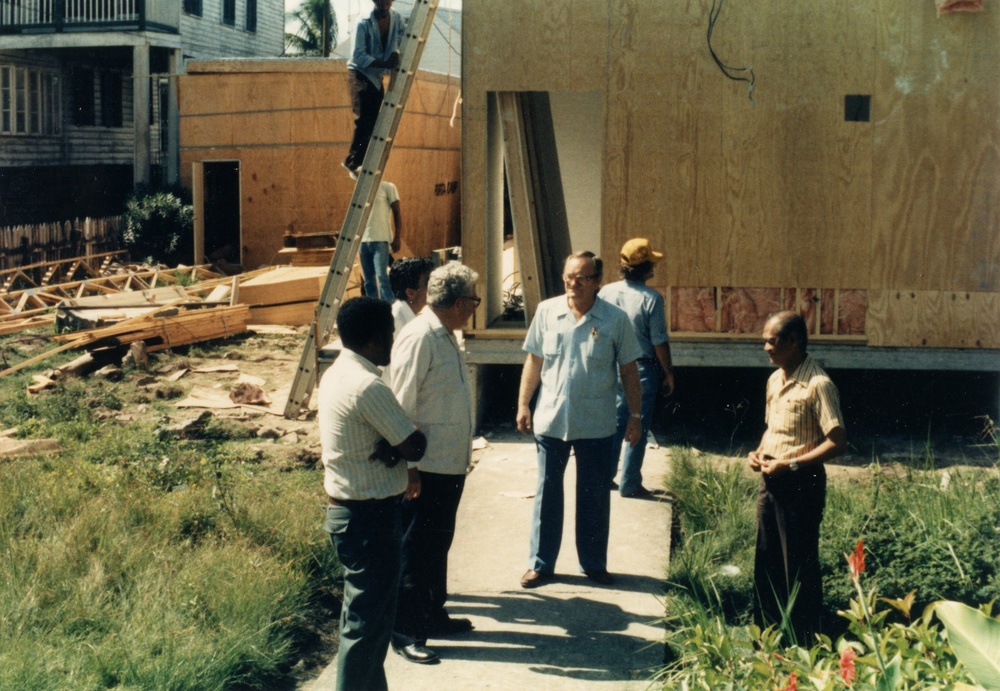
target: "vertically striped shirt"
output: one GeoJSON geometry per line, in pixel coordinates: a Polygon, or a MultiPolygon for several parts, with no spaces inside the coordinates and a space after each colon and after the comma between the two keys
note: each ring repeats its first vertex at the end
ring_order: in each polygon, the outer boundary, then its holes
{"type": "Polygon", "coordinates": [[[324,486],[329,496],[341,500],[384,499],[404,492],[407,485],[407,465],[403,460],[391,469],[382,463],[368,460],[378,440],[384,438],[392,446],[398,445],[413,433],[415,427],[406,416],[390,389],[380,377],[379,369],[365,358],[346,348],[323,376],[319,386],[318,415],[324,470],[324,486]]]}
{"type": "Polygon", "coordinates": [[[808,354],[805,359],[787,380],[783,380],[783,372],[780,368],[770,376],[767,385],[765,424],[768,424],[759,450],[766,456],[781,460],[795,458],[817,447],[833,429],[844,426],[840,407],[838,390],[824,370],[808,354]]]}

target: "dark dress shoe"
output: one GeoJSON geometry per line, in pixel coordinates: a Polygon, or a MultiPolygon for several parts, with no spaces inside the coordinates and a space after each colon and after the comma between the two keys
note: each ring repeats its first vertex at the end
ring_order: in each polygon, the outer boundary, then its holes
{"type": "Polygon", "coordinates": [[[394,642],[392,646],[394,651],[408,661],[419,664],[436,664],[440,662],[440,659],[436,652],[418,643],[415,642],[404,645],[398,645],[394,642]]]}
{"type": "Polygon", "coordinates": [[[618,483],[613,480],[610,483],[610,490],[613,491],[620,489],[618,483]]]}
{"type": "Polygon", "coordinates": [[[609,574],[607,570],[597,570],[593,571],[585,572],[585,575],[591,580],[602,585],[612,585],[614,582],[614,578],[609,574]]]}
{"type": "Polygon", "coordinates": [[[622,492],[621,496],[625,498],[643,498],[641,499],[650,498],[653,496],[653,492],[645,487],[640,486],[639,488],[633,491],[629,492],[622,492]]]}
{"type": "Polygon", "coordinates": [[[522,588],[531,589],[539,586],[553,579],[553,574],[529,570],[521,577],[520,584],[522,588]]]}
{"type": "Polygon", "coordinates": [[[432,637],[443,637],[467,632],[472,630],[474,627],[471,621],[466,618],[452,618],[447,615],[432,622],[428,631],[428,635],[432,637]]]}

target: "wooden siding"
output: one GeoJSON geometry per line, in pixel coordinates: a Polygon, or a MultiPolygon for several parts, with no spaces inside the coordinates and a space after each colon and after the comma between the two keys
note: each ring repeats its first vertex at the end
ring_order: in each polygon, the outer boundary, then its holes
{"type": "Polygon", "coordinates": [[[228,25],[222,22],[223,0],[202,0],[202,16],[198,16],[181,13],[180,30],[184,53],[187,58],[200,60],[227,57],[275,57],[284,54],[284,4],[279,0],[257,0],[257,27],[255,32],[245,31],[247,0],[236,0],[235,25],[228,25]]]}
{"type": "Polygon", "coordinates": [[[613,256],[628,237],[643,234],[669,253],[652,282],[658,287],[809,288],[868,291],[868,338],[869,344],[1000,348],[1000,311],[1000,14],[994,8],[936,18],[934,4],[899,0],[822,0],[806,3],[725,3],[714,32],[713,47],[727,65],[752,66],[757,80],[750,100],[746,83],[728,80],[713,62],[705,42],[711,0],[553,0],[541,6],[531,0],[510,0],[504,3],[466,3],[463,14],[464,179],[463,246],[466,262],[481,273],[487,269],[488,96],[499,91],[603,92],[602,255],[613,256]],[[870,122],[845,122],[845,95],[871,95],[870,122]],[[912,300],[886,298],[895,291],[912,291],[912,300]],[[948,336],[933,322],[959,329],[948,336]],[[911,318],[917,300],[922,318],[911,318]]]}
{"type": "MultiPolygon", "coordinates": [[[[243,243],[242,262],[247,268],[277,261],[284,234],[339,231],[355,185],[341,166],[353,133],[353,121],[347,89],[345,63],[326,60],[286,59],[278,60],[191,63],[179,84],[181,123],[181,172],[183,185],[191,187],[193,163],[239,159],[243,243]]],[[[402,254],[427,255],[433,250],[458,243],[461,120],[449,121],[459,92],[457,80],[420,73],[412,89],[384,178],[398,186],[404,223],[402,254]]]]}

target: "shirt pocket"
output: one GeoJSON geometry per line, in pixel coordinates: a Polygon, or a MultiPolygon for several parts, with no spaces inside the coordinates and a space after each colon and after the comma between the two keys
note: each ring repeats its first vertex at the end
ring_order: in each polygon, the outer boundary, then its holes
{"type": "Polygon", "coordinates": [[[615,351],[614,345],[610,338],[591,335],[588,339],[583,348],[583,354],[586,360],[588,370],[594,370],[603,367],[611,367],[614,365],[615,351]]]}
{"type": "Polygon", "coordinates": [[[557,332],[550,332],[543,335],[542,351],[544,357],[558,357],[560,353],[561,339],[561,334],[557,332]]]}

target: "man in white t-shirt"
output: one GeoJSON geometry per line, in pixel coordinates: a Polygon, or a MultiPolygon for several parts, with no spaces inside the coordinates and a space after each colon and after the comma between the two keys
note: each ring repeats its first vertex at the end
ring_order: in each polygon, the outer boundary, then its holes
{"type": "Polygon", "coordinates": [[[393,298],[388,272],[390,252],[399,252],[402,233],[402,221],[399,196],[396,186],[389,182],[381,181],[362,240],[360,251],[360,257],[365,295],[378,298],[391,303],[393,298]]]}

